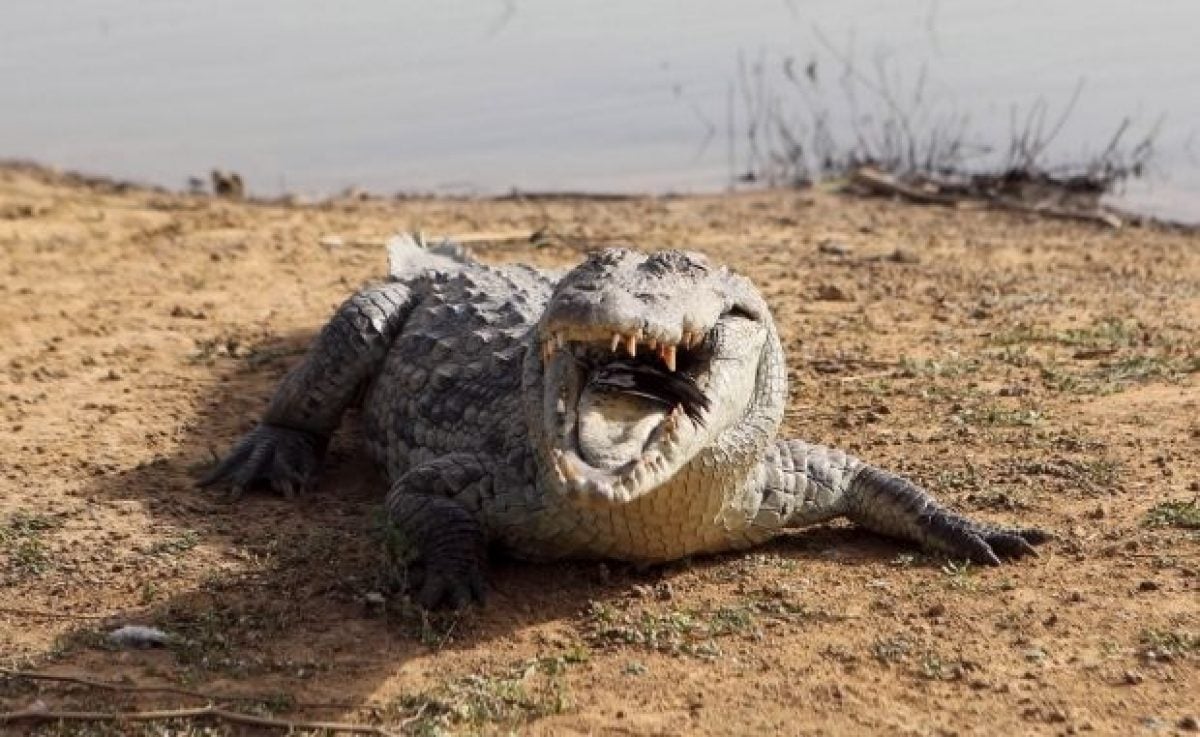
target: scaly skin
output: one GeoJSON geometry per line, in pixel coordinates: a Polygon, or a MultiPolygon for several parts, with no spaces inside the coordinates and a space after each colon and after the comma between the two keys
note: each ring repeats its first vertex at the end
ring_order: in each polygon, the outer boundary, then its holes
{"type": "Polygon", "coordinates": [[[489,544],[526,559],[607,558],[649,563],[755,545],[786,530],[843,516],[880,533],[916,542],[927,549],[989,565],[1030,554],[1045,533],[980,524],[945,510],[917,485],[833,449],[776,437],[787,400],[784,356],[766,304],[750,282],[691,253],[608,250],[594,255],[562,278],[525,267],[492,267],[470,261],[448,246],[431,252],[407,237],[392,243],[392,282],[357,293],[341,307],[302,361],[283,381],[261,422],[201,483],[229,480],[234,494],[259,481],[289,495],[311,484],[327,443],[345,410],[361,392],[368,451],[385,468],[391,483],[386,505],[393,526],[414,548],[421,567],[416,599],[426,606],[460,606],[483,597],[483,558],[489,544]],[[639,361],[644,371],[696,387],[708,404],[685,415],[655,392],[622,392],[590,383],[601,365],[620,379],[620,363],[639,361]]]}

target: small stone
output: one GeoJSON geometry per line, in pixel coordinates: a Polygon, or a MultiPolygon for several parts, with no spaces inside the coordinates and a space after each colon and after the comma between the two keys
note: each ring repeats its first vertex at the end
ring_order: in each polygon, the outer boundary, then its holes
{"type": "Polygon", "coordinates": [[[1140,684],[1144,681],[1144,677],[1136,671],[1129,670],[1123,674],[1123,683],[1127,685],[1136,685],[1140,684]]]}
{"type": "Polygon", "coordinates": [[[108,640],[115,645],[122,647],[136,648],[165,647],[172,639],[169,634],[157,628],[138,625],[126,625],[107,633],[108,640]]]}
{"type": "Polygon", "coordinates": [[[375,591],[365,593],[364,598],[365,603],[371,606],[383,606],[386,600],[382,593],[375,591]]]}
{"type": "Polygon", "coordinates": [[[324,235],[319,240],[319,245],[330,250],[343,247],[344,245],[344,239],[338,235],[324,235]]]}
{"type": "Polygon", "coordinates": [[[891,262],[903,264],[916,264],[920,262],[919,257],[914,253],[905,249],[897,248],[886,258],[891,262]]]}
{"type": "Polygon", "coordinates": [[[819,252],[823,254],[845,257],[851,254],[853,249],[844,242],[833,239],[825,239],[819,243],[818,248],[819,252]]]}
{"type": "Polygon", "coordinates": [[[943,616],[947,610],[944,604],[938,603],[931,606],[926,610],[925,615],[926,616],[931,618],[943,616]]]}
{"type": "Polygon", "coordinates": [[[1161,587],[1157,582],[1150,580],[1142,580],[1138,586],[1138,591],[1145,592],[1158,591],[1161,587]]]}
{"type": "Polygon", "coordinates": [[[853,297],[849,292],[836,285],[826,283],[818,286],[816,296],[818,300],[833,301],[852,301],[853,297]]]}
{"type": "Polygon", "coordinates": [[[1178,725],[1180,729],[1187,731],[1195,732],[1200,731],[1200,720],[1194,715],[1186,715],[1179,720],[1178,725]]]}

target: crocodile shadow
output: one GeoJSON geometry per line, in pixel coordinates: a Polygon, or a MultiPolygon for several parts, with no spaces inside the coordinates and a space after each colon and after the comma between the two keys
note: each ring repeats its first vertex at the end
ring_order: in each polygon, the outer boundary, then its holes
{"type": "MultiPolygon", "coordinates": [[[[386,481],[360,450],[357,414],[352,411],[331,445],[323,473],[314,488],[297,500],[286,500],[266,491],[251,491],[236,503],[195,487],[195,478],[256,422],[280,378],[302,355],[314,333],[304,332],[269,339],[212,361],[215,376],[172,453],[136,468],[95,478],[83,492],[86,499],[136,501],[148,510],[165,541],[143,546],[148,568],[130,575],[130,585],[141,588],[145,605],[132,606],[63,638],[53,662],[103,681],[132,673],[152,682],[184,682],[222,694],[286,694],[294,702],[337,702],[349,711],[372,702],[383,681],[402,675],[408,662],[443,650],[470,649],[547,621],[578,618],[588,602],[612,601],[689,569],[719,568],[740,555],[733,553],[643,570],[626,565],[591,562],[536,564],[492,557],[488,606],[459,615],[423,616],[401,592],[386,588],[379,521],[386,481]],[[165,650],[111,650],[98,635],[104,628],[128,623],[154,625],[180,638],[165,650]],[[155,592],[154,571],[167,558],[201,584],[162,596],[155,592]]],[[[876,562],[896,555],[893,544],[860,540],[845,529],[823,528],[768,544],[764,549],[781,558],[816,560],[830,547],[858,549],[849,562],[876,562]]],[[[98,691],[99,703],[111,707],[117,695],[98,691]]],[[[140,695],[132,703],[142,708],[147,700],[140,695]]]]}

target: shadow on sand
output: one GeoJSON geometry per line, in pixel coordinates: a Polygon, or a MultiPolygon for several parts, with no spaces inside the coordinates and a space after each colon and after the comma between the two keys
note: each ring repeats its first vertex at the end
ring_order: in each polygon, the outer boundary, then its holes
{"type": "MultiPolygon", "coordinates": [[[[194,486],[197,475],[256,421],[279,378],[299,359],[313,335],[306,331],[234,351],[238,358],[211,358],[215,376],[173,454],[138,468],[97,478],[84,494],[89,498],[140,502],[163,532],[184,531],[146,548],[146,569],[131,572],[121,602],[142,601],[146,604],[125,608],[99,627],[91,624],[64,638],[50,658],[58,671],[72,670],[96,679],[181,684],[214,693],[262,696],[275,710],[315,717],[330,715],[313,703],[329,704],[346,712],[374,709],[396,696],[396,689],[381,693],[382,682],[399,677],[400,691],[413,694],[431,683],[420,660],[448,652],[476,650],[544,622],[579,619],[588,605],[628,597],[634,589],[670,579],[687,570],[719,568],[738,556],[721,556],[645,570],[596,562],[536,564],[493,558],[488,605],[459,615],[424,616],[385,584],[378,521],[386,481],[358,448],[358,423],[353,411],[332,444],[324,472],[313,491],[292,502],[263,491],[250,492],[235,504],[194,486]],[[165,650],[113,650],[99,636],[107,627],[127,623],[153,625],[180,638],[165,650]],[[156,588],[164,568],[201,583],[186,591],[162,595],[156,588]]],[[[821,528],[771,543],[765,550],[780,559],[813,560],[830,547],[854,549],[850,564],[894,557],[895,546],[835,528],[821,528]]],[[[181,696],[81,690],[69,693],[71,705],[111,708],[179,705],[181,696]]],[[[536,645],[549,656],[568,645],[552,641],[536,645]]]]}

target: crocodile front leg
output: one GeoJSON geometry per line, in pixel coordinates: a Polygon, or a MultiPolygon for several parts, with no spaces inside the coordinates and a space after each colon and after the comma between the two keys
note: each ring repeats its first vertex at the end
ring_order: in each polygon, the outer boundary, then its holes
{"type": "Polygon", "coordinates": [[[1040,530],[1029,528],[1008,528],[974,521],[944,508],[926,491],[906,479],[868,464],[841,451],[796,440],[780,441],[764,460],[760,502],[753,522],[754,526],[772,528],[804,526],[844,516],[871,530],[894,537],[913,541],[928,549],[981,564],[998,565],[1002,559],[1036,555],[1033,545],[1046,541],[1051,536],[1040,530]]]}
{"type": "Polygon", "coordinates": [[[254,482],[264,482],[288,496],[307,487],[315,476],[329,439],[361,387],[377,373],[393,341],[402,328],[414,302],[410,289],[402,283],[389,283],[357,293],[344,303],[318,336],[301,363],[286,376],[277,389],[260,424],[237,443],[227,456],[198,482],[201,487],[228,480],[235,498],[254,482]]]}
{"type": "Polygon", "coordinates": [[[444,606],[459,610],[473,601],[482,603],[485,596],[486,537],[481,522],[484,500],[492,496],[495,462],[470,454],[451,454],[414,468],[394,483],[387,497],[386,506],[389,522],[395,534],[388,542],[397,547],[389,551],[413,572],[412,591],[417,602],[428,609],[444,606]]]}

